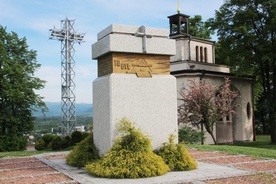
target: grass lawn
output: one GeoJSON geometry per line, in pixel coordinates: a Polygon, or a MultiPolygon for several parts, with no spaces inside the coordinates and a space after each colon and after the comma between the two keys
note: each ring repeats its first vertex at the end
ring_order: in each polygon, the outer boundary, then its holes
{"type": "Polygon", "coordinates": [[[236,143],[232,145],[186,145],[187,148],[196,148],[202,150],[208,150],[225,152],[233,154],[240,154],[254,156],[259,157],[263,157],[276,159],[276,145],[274,145],[270,144],[270,136],[268,135],[258,135],[255,142],[237,143],[236,143]]]}
{"type": "MultiPolygon", "coordinates": [[[[192,144],[184,145],[188,148],[195,148],[201,150],[205,150],[218,151],[225,152],[233,154],[240,154],[253,156],[260,157],[271,158],[276,159],[276,145],[274,145],[270,144],[270,136],[268,135],[258,135],[255,142],[237,143],[236,143],[232,145],[190,145],[192,144]]],[[[16,157],[31,156],[47,152],[55,152],[53,151],[36,151],[32,152],[24,151],[17,151],[13,152],[0,152],[0,158],[9,157],[16,157]]],[[[67,149],[66,150],[70,150],[73,148],[71,147],[67,149]]],[[[61,151],[65,151],[65,150],[61,150],[61,151]]]]}
{"type": "MultiPolygon", "coordinates": [[[[20,151],[4,152],[0,152],[0,159],[6,157],[20,157],[31,156],[40,154],[44,153],[57,152],[59,151],[48,150],[44,150],[42,151],[20,151]]],[[[62,150],[58,150],[61,151],[69,151],[73,149],[73,146],[71,146],[62,150]]]]}
{"type": "Polygon", "coordinates": [[[36,151],[32,152],[24,151],[13,151],[11,152],[0,152],[0,159],[6,157],[20,157],[31,156],[47,152],[48,151],[36,151]]]}

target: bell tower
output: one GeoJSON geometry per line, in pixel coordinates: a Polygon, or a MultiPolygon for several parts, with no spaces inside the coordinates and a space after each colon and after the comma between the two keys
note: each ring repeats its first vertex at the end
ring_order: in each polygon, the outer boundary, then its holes
{"type": "Polygon", "coordinates": [[[174,15],[168,16],[169,20],[170,28],[170,38],[172,38],[185,37],[189,35],[188,31],[189,29],[189,18],[190,16],[183,14],[179,13],[174,15]]]}
{"type": "MultiPolygon", "coordinates": [[[[175,40],[176,46],[176,55],[171,56],[170,60],[171,64],[171,71],[179,70],[184,69],[204,69],[208,68],[210,70],[216,70],[215,66],[210,67],[206,65],[207,63],[211,64],[215,64],[215,42],[210,40],[205,39],[194,36],[189,33],[189,20],[190,16],[180,13],[180,0],[178,0],[178,4],[177,13],[173,15],[168,16],[170,28],[170,32],[169,37],[175,40]]],[[[228,72],[228,69],[225,70],[228,72]]]]}
{"type": "Polygon", "coordinates": [[[173,38],[186,37],[190,34],[188,33],[189,27],[189,18],[190,16],[183,14],[180,13],[180,0],[178,0],[178,5],[177,12],[179,13],[169,16],[168,15],[170,27],[170,38],[173,38]]]}

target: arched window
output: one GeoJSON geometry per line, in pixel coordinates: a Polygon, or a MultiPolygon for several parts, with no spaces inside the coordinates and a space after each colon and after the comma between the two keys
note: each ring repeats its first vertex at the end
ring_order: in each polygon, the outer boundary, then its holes
{"type": "Polygon", "coordinates": [[[199,50],[198,46],[195,47],[196,51],[196,61],[199,61],[199,50]]]}
{"type": "Polygon", "coordinates": [[[226,116],[224,122],[232,122],[232,114],[230,114],[226,116]]]}
{"type": "Polygon", "coordinates": [[[200,47],[200,61],[203,62],[203,47],[200,47]]]}
{"type": "Polygon", "coordinates": [[[204,62],[208,63],[207,62],[208,58],[207,60],[208,57],[207,52],[207,48],[205,46],[204,51],[204,62]]]}
{"type": "Polygon", "coordinates": [[[251,106],[249,102],[247,104],[247,110],[246,108],[247,112],[247,116],[249,120],[251,116],[251,106]]]}

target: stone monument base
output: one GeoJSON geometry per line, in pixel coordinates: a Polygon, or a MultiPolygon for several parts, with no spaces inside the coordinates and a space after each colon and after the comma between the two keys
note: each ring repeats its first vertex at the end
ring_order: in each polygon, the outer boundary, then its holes
{"type": "Polygon", "coordinates": [[[164,142],[168,142],[168,139],[171,134],[177,135],[175,141],[177,141],[178,128],[177,125],[177,103],[176,80],[174,76],[168,75],[153,75],[152,78],[139,78],[134,74],[116,74],[114,73],[97,78],[93,83],[93,124],[94,142],[102,156],[106,152],[112,147],[116,135],[115,126],[123,117],[136,124],[137,128],[141,128],[142,132],[150,136],[153,149],[159,148],[164,142]]]}

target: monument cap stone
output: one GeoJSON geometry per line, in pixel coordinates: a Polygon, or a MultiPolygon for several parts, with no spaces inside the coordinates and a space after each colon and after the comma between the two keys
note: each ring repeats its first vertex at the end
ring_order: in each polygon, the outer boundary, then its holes
{"type": "MultiPolygon", "coordinates": [[[[135,35],[139,30],[141,26],[135,26],[119,24],[112,24],[97,34],[97,39],[98,41],[105,37],[106,36],[110,34],[126,34],[135,35]]],[[[169,32],[167,29],[154,28],[150,27],[145,27],[146,29],[146,33],[154,37],[159,37],[168,38],[169,32]]]]}
{"type": "Polygon", "coordinates": [[[158,28],[154,28],[143,26],[138,26],[122,25],[112,24],[106,28],[102,31],[98,33],[97,37],[98,41],[92,45],[92,59],[98,59],[109,53],[115,52],[132,53],[148,54],[161,55],[166,55],[171,56],[176,54],[175,45],[175,40],[168,38],[169,34],[169,30],[158,28]]]}

